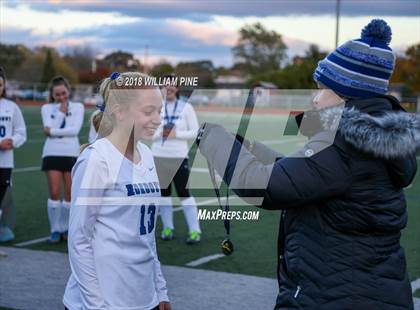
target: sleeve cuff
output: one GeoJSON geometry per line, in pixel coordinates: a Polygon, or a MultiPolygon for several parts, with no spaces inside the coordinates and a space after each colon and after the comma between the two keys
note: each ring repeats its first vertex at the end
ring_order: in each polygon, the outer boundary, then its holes
{"type": "Polygon", "coordinates": [[[169,300],[168,296],[166,292],[162,292],[158,293],[158,298],[159,302],[169,302],[169,300]]]}
{"type": "Polygon", "coordinates": [[[50,128],[50,134],[51,136],[55,136],[56,134],[56,128],[50,128]]]}
{"type": "Polygon", "coordinates": [[[176,131],[175,138],[180,139],[184,139],[185,135],[184,133],[183,135],[183,132],[176,131]]]}

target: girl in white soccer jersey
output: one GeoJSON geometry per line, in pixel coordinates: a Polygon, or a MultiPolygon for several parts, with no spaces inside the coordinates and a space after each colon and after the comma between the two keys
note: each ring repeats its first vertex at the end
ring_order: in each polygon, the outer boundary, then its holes
{"type": "MultiPolygon", "coordinates": [[[[163,123],[154,136],[154,142],[151,147],[155,160],[162,189],[162,202],[160,208],[160,213],[163,224],[163,229],[160,236],[164,240],[170,240],[174,238],[173,208],[173,204],[171,196],[171,188],[173,183],[181,201],[185,218],[188,226],[189,232],[186,240],[187,244],[194,244],[200,242],[201,235],[196,202],[187,187],[190,170],[188,159],[188,139],[195,139],[199,127],[197,118],[192,105],[178,98],[178,88],[174,86],[168,86],[163,89],[166,96],[164,108],[161,115],[163,123]]],[[[175,78],[174,74],[166,77],[169,78],[175,78]]]]}
{"type": "Polygon", "coordinates": [[[151,151],[139,140],[150,140],[160,123],[160,113],[162,106],[162,97],[158,88],[129,89],[119,89],[116,82],[130,78],[143,78],[141,73],[128,72],[122,74],[114,73],[102,82],[100,90],[104,103],[99,116],[103,118],[98,131],[100,138],[82,151],[72,172],[72,206],[70,210],[70,221],[68,247],[70,264],[72,272],[65,291],[63,302],[69,310],[90,309],[170,310],[170,306],[165,282],[157,255],[155,237],[155,226],[160,195],[159,183],[151,151]]]}
{"type": "Polygon", "coordinates": [[[16,103],[5,98],[6,92],[6,79],[5,74],[2,68],[0,68],[0,242],[10,241],[14,239],[14,235],[11,227],[7,223],[7,217],[6,210],[3,199],[11,184],[11,174],[14,163],[13,149],[22,146],[26,140],[26,126],[21,112],[16,103]]]}
{"type": "Polygon", "coordinates": [[[80,146],[78,137],[84,118],[84,108],[83,104],[69,101],[70,90],[70,86],[66,79],[62,77],[56,77],[51,81],[49,90],[50,92],[49,99],[50,103],[44,104],[41,110],[45,136],[47,136],[44,146],[42,156],[42,170],[46,172],[49,186],[49,198],[47,203],[51,234],[49,242],[53,243],[57,243],[61,240],[67,240],[68,220],[71,195],[71,170],[78,156],[80,146]],[[61,201],[61,190],[63,184],[64,186],[64,196],[61,201]]]}

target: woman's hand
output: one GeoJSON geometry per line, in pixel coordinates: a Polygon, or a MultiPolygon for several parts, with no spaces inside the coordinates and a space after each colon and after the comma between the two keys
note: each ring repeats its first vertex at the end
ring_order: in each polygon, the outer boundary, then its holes
{"type": "Polygon", "coordinates": [[[46,136],[50,136],[51,135],[51,131],[50,127],[44,127],[44,132],[46,136]]]}
{"type": "Polygon", "coordinates": [[[9,138],[7,138],[3,140],[0,143],[0,150],[9,150],[13,148],[13,140],[9,138]]]}
{"type": "Polygon", "coordinates": [[[67,102],[65,103],[60,103],[60,107],[59,109],[62,113],[67,114],[68,112],[68,106],[67,102]]]}
{"type": "Polygon", "coordinates": [[[163,301],[159,303],[159,310],[171,310],[171,306],[169,302],[165,301],[163,301]]]}

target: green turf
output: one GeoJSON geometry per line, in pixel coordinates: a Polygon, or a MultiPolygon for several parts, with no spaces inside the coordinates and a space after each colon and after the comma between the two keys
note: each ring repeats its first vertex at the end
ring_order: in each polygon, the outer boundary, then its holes
{"type": "Polygon", "coordinates": [[[408,224],[406,228],[402,234],[402,244],[405,249],[407,259],[407,263],[410,277],[413,280],[420,278],[420,232],[420,210],[419,206],[420,202],[420,182],[419,171],[411,187],[408,189],[406,191],[408,210],[408,224]]]}
{"type": "MultiPolygon", "coordinates": [[[[275,278],[276,264],[276,244],[279,216],[279,212],[261,210],[259,221],[232,221],[232,239],[235,245],[235,252],[232,256],[222,258],[200,266],[199,268],[270,277],[275,278]]],[[[41,171],[19,172],[15,170],[13,177],[14,197],[17,208],[17,224],[15,229],[16,239],[14,243],[25,241],[47,236],[49,232],[46,203],[48,195],[45,175],[41,171]]],[[[223,221],[202,221],[203,239],[199,245],[189,246],[184,243],[186,236],[186,225],[182,212],[176,212],[174,218],[176,229],[176,239],[170,242],[163,242],[158,238],[158,250],[160,259],[163,264],[174,265],[184,265],[193,260],[209,255],[220,253],[220,244],[224,237],[223,221]]],[[[407,189],[409,216],[409,223],[403,234],[402,242],[406,250],[407,259],[410,276],[413,280],[420,277],[420,237],[420,211],[419,207],[420,197],[420,181],[418,176],[411,188],[407,189]]],[[[39,107],[22,107],[28,130],[28,142],[15,152],[16,168],[40,166],[42,149],[44,138],[42,131],[39,107]]],[[[262,140],[276,140],[284,130],[287,120],[285,116],[271,115],[259,116],[252,117],[248,133],[252,138],[262,140]]],[[[221,123],[235,133],[240,120],[240,115],[225,114],[199,113],[200,121],[208,121],[221,123]]],[[[198,173],[192,173],[190,183],[193,188],[212,187],[208,174],[198,173]]],[[[305,141],[290,137],[295,142],[284,144],[272,144],[271,146],[287,154],[295,150],[305,141]]],[[[41,243],[26,248],[42,250],[66,251],[66,244],[52,245],[41,243]]],[[[206,167],[205,160],[198,154],[193,167],[206,167]]],[[[81,132],[81,143],[86,142],[88,127],[86,124],[81,132]]],[[[89,114],[93,111],[88,109],[85,119],[87,125],[89,114]]],[[[156,231],[160,234],[161,227],[159,222],[156,231]]],[[[242,211],[251,207],[241,207],[242,211]]],[[[196,198],[200,201],[206,198],[196,198]]],[[[205,207],[210,210],[214,207],[205,207]]]]}

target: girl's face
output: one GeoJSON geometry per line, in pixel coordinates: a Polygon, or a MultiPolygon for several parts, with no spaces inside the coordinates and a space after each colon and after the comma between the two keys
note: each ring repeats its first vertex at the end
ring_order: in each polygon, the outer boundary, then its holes
{"type": "Polygon", "coordinates": [[[173,86],[166,86],[163,91],[164,95],[166,95],[166,100],[169,101],[175,101],[177,98],[176,99],[177,89],[178,91],[177,87],[173,86]]]}
{"type": "Polygon", "coordinates": [[[134,136],[135,140],[151,140],[155,132],[161,123],[161,114],[163,98],[159,89],[142,89],[136,91],[136,95],[133,100],[128,106],[124,113],[125,113],[124,117],[127,123],[131,123],[134,127],[134,136]]]}
{"type": "Polygon", "coordinates": [[[64,104],[68,102],[69,95],[69,91],[65,85],[61,84],[60,85],[54,86],[52,89],[52,96],[55,102],[64,104]]]}
{"type": "Polygon", "coordinates": [[[340,97],[333,91],[318,84],[319,89],[316,95],[313,100],[313,105],[315,109],[320,109],[329,107],[341,104],[345,101],[340,97]]]}
{"type": "Polygon", "coordinates": [[[0,97],[1,99],[5,86],[4,80],[1,76],[0,78],[0,97]]]}

